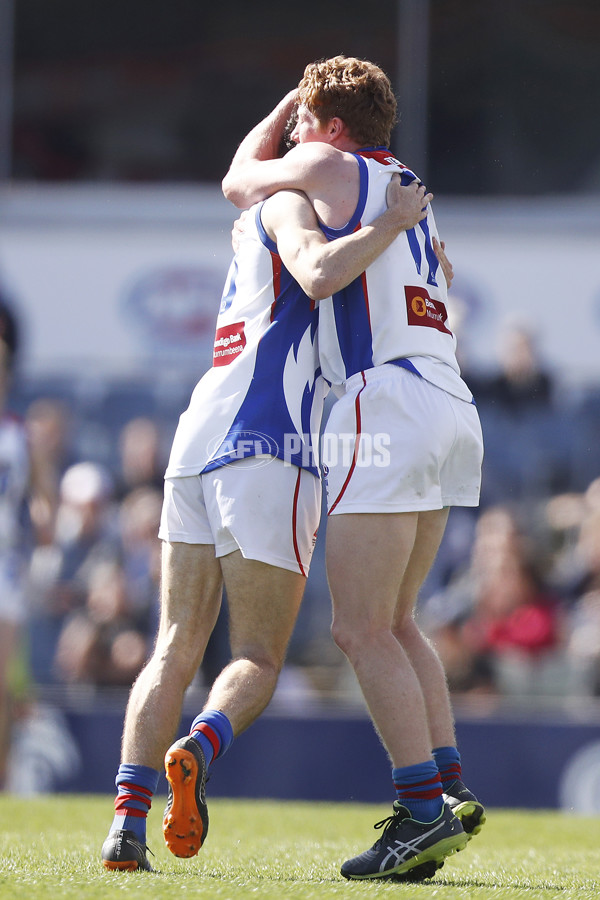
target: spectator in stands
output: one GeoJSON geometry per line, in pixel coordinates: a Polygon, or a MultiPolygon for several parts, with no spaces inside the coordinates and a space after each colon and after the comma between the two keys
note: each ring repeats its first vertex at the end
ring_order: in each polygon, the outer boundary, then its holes
{"type": "Polygon", "coordinates": [[[425,605],[422,613],[425,625],[432,636],[448,668],[450,683],[454,689],[510,689],[512,669],[530,670],[546,655],[560,650],[563,641],[561,605],[558,598],[547,589],[539,577],[531,544],[522,534],[514,513],[506,508],[492,507],[480,515],[469,569],[453,581],[446,590],[433,597],[425,605]]]}
{"type": "Polygon", "coordinates": [[[68,542],[59,594],[61,601],[66,601],[57,620],[58,629],[52,671],[57,680],[99,686],[130,686],[145,662],[157,620],[160,544],[157,536],[162,500],[162,493],[151,487],[138,487],[127,494],[113,516],[106,492],[105,473],[88,463],[75,466],[78,484],[72,494],[67,473],[63,496],[68,505],[60,509],[59,524],[62,528],[69,525],[73,503],[82,527],[75,541],[68,542]],[[108,510],[108,531],[105,530],[108,510]],[[68,571],[71,578],[63,579],[68,571]]]}
{"type": "Polygon", "coordinates": [[[37,474],[38,483],[43,489],[37,492],[30,503],[30,514],[37,544],[46,545],[53,541],[60,496],[60,482],[69,462],[71,426],[68,410],[62,401],[41,397],[31,403],[26,412],[25,418],[29,442],[29,448],[31,463],[37,474]]]}
{"type": "Polygon", "coordinates": [[[31,664],[34,675],[39,682],[46,683],[54,680],[53,665],[56,643],[64,621],[68,614],[84,606],[91,572],[98,562],[118,560],[120,549],[112,498],[112,480],[105,468],[90,462],[81,462],[69,467],[62,478],[60,486],[60,504],[56,519],[55,542],[48,548],[37,548],[32,560],[30,580],[36,606],[31,625],[31,664]]]}
{"type": "Polygon", "coordinates": [[[158,621],[158,598],[160,574],[161,543],[158,538],[158,528],[162,506],[162,491],[150,486],[140,486],[129,492],[121,502],[119,512],[119,528],[123,569],[127,584],[127,589],[131,604],[144,627],[148,640],[155,632],[158,621]]]}
{"type": "Polygon", "coordinates": [[[479,399],[495,403],[505,411],[515,415],[550,403],[553,395],[553,382],[551,376],[544,368],[540,358],[533,333],[525,326],[519,323],[511,323],[505,327],[500,340],[500,370],[498,374],[489,379],[478,395],[479,399]]]}
{"type": "Polygon", "coordinates": [[[569,603],[569,615],[566,653],[574,678],[574,685],[584,694],[600,695],[600,479],[595,479],[583,494],[564,495],[553,499],[547,504],[546,513],[555,535],[560,534],[555,568],[553,572],[554,583],[569,603]]]}
{"type": "Polygon", "coordinates": [[[0,299],[0,790],[5,783],[7,760],[11,739],[14,700],[12,668],[21,650],[21,638],[28,615],[28,610],[25,583],[28,559],[31,547],[25,512],[28,502],[48,503],[45,486],[38,476],[37,466],[30,457],[25,424],[9,411],[10,391],[18,349],[18,325],[16,317],[8,305],[0,299]]]}
{"type": "Polygon", "coordinates": [[[548,503],[546,513],[556,533],[562,523],[562,544],[559,548],[553,577],[558,589],[568,598],[575,600],[583,594],[600,588],[600,478],[593,481],[583,494],[568,495],[553,499],[548,503]],[[562,521],[557,520],[558,514],[562,514],[562,521]],[[566,513],[571,514],[565,522],[566,513]]]}
{"type": "Polygon", "coordinates": [[[103,561],[95,564],[89,574],[85,605],[67,617],[58,640],[55,665],[61,679],[69,683],[90,684],[96,686],[130,686],[145,662],[147,653],[147,633],[143,619],[136,610],[129,593],[126,574],[119,562],[103,561]]]}
{"type": "Polygon", "coordinates": [[[476,599],[477,604],[473,614],[465,626],[465,633],[480,650],[490,652],[497,658],[512,655],[540,656],[544,651],[557,649],[560,644],[560,628],[559,605],[556,598],[546,592],[532,564],[521,556],[499,555],[497,562],[482,585],[476,599]]]}
{"type": "Polygon", "coordinates": [[[162,452],[160,430],[156,422],[146,417],[136,417],[127,422],[123,428],[119,437],[120,469],[116,490],[117,496],[121,499],[130,491],[138,487],[147,486],[158,489],[162,494],[164,486],[164,473],[167,465],[162,452]]]}
{"type": "Polygon", "coordinates": [[[57,518],[56,538],[61,550],[61,565],[55,591],[56,602],[66,610],[81,605],[86,591],[89,573],[96,562],[107,559],[112,560],[118,557],[118,538],[113,501],[113,481],[108,471],[98,464],[87,462],[80,462],[70,467],[63,476],[60,487],[61,502],[57,518]]]}

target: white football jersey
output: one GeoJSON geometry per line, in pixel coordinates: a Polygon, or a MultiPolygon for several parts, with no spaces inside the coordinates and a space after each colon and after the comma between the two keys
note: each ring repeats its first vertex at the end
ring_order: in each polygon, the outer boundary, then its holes
{"type": "MultiPolygon", "coordinates": [[[[438,236],[431,208],[426,218],[413,229],[400,234],[363,274],[346,288],[320,303],[319,350],[323,375],[331,384],[340,385],[356,373],[389,362],[405,367],[452,394],[470,402],[473,396],[462,379],[456,357],[456,340],[447,323],[447,285],[432,246],[432,236],[438,236]]],[[[371,222],[386,210],[386,190],[393,172],[400,173],[403,184],[411,183],[417,177],[383,147],[372,150],[362,150],[355,154],[360,170],[360,197],[353,216],[344,228],[337,229],[321,226],[327,237],[333,239],[348,234],[371,222]]]]}
{"type": "Polygon", "coordinates": [[[274,242],[266,234],[260,219],[262,203],[251,208],[246,227],[226,280],[217,322],[212,367],[195,386],[188,409],[180,416],[165,477],[183,476],[205,472],[249,456],[272,455],[319,475],[318,434],[327,387],[320,371],[317,341],[318,309],[302,290],[283,265],[274,242]]]}

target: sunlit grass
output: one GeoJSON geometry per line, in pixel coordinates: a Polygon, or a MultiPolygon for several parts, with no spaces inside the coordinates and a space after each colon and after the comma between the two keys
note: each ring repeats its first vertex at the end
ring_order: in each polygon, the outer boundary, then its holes
{"type": "Polygon", "coordinates": [[[600,897],[600,818],[570,817],[557,812],[489,811],[487,824],[462,853],[452,856],[432,880],[418,885],[377,882],[346,882],[339,874],[340,862],[370,845],[378,835],[371,826],[390,812],[386,807],[345,804],[213,800],[210,805],[211,824],[207,842],[196,858],[187,861],[173,858],[163,843],[160,825],[162,800],[156,800],[149,819],[149,844],[155,855],[152,861],[157,873],[110,873],[99,863],[100,848],[112,818],[112,797],[50,796],[28,799],[0,795],[0,898],[9,898],[108,898],[125,896],[139,898],[201,897],[206,898],[303,898],[364,897],[449,898],[578,898],[584,900],[600,897]]]}

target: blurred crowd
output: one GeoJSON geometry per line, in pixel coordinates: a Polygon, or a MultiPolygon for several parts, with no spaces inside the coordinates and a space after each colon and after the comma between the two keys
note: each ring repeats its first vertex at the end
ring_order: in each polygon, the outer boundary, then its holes
{"type": "Polygon", "coordinates": [[[447,583],[420,604],[421,622],[443,657],[452,692],[498,693],[509,696],[600,696],[600,478],[584,492],[555,495],[527,510],[517,505],[493,505],[482,511],[474,525],[471,549],[465,564],[453,570],[447,583]]]}
{"type": "MultiPolygon", "coordinates": [[[[598,424],[596,392],[588,398],[591,414],[584,415],[585,403],[566,404],[550,374],[540,364],[531,335],[516,327],[506,337],[502,367],[491,376],[468,377],[479,405],[487,445],[481,508],[452,510],[443,545],[420,597],[417,615],[445,663],[451,688],[454,693],[493,696],[600,696],[600,446],[594,437],[598,424]]],[[[4,500],[0,497],[0,553],[7,561],[0,573],[17,572],[24,615],[0,615],[0,639],[12,652],[5,652],[0,681],[0,740],[12,690],[84,684],[92,688],[128,688],[146,661],[157,623],[161,548],[157,537],[165,463],[176,418],[168,426],[130,405],[129,414],[113,431],[111,454],[90,452],[90,440],[75,440],[78,430],[90,435],[90,419],[76,416],[65,397],[45,395],[42,385],[21,411],[31,478],[11,502],[23,501],[18,526],[3,530],[4,500]]],[[[329,598],[320,539],[282,684],[302,697],[330,699],[356,691],[347,664],[329,637],[329,598]]],[[[223,616],[197,684],[205,685],[227,658],[226,620],[223,616]]],[[[0,495],[11,486],[7,463],[0,459],[0,495]]],[[[8,428],[11,395],[8,389],[1,427],[8,428]]],[[[0,351],[6,345],[0,309],[0,351]]]]}
{"type": "Polygon", "coordinates": [[[28,571],[29,627],[29,656],[32,678],[39,683],[70,682],[109,686],[130,685],[146,659],[149,642],[155,630],[161,552],[156,535],[162,500],[163,461],[159,454],[158,430],[150,420],[135,418],[124,428],[120,438],[120,469],[113,473],[96,461],[68,461],[64,409],[60,404],[42,399],[32,404],[26,414],[32,454],[44,455],[53,450],[53,471],[48,473],[55,485],[55,509],[44,512],[32,508],[33,524],[45,530],[33,547],[28,571]]]}
{"type": "Polygon", "coordinates": [[[452,692],[497,694],[518,697],[600,696],[600,391],[597,387],[570,394],[542,364],[533,333],[521,323],[508,323],[500,338],[500,369],[486,378],[466,377],[474,392],[482,420],[485,450],[481,507],[470,517],[465,510],[452,510],[448,532],[427,595],[422,597],[419,609],[420,621],[443,657],[452,692]]]}

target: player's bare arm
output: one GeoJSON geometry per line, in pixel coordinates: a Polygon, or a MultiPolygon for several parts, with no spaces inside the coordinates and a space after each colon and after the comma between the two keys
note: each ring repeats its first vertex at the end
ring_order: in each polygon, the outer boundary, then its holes
{"type": "Polygon", "coordinates": [[[335,201],[342,190],[340,182],[347,170],[345,181],[354,178],[358,188],[358,173],[356,164],[350,156],[325,143],[314,142],[295,146],[282,157],[273,159],[245,158],[236,162],[236,157],[222,183],[224,196],[237,207],[243,209],[272,195],[278,191],[289,189],[302,190],[310,195],[327,196],[335,191],[335,201]]]}
{"type": "MultiPolygon", "coordinates": [[[[387,195],[388,204],[392,206],[411,196],[417,187],[417,183],[402,188],[398,175],[391,180],[387,195]]],[[[440,242],[433,236],[433,246],[449,289],[454,278],[452,265],[445,252],[445,242],[440,242]]],[[[238,248],[240,239],[244,232],[244,220],[247,213],[245,209],[234,223],[232,230],[232,245],[235,253],[238,248]]],[[[414,209],[405,211],[404,224],[405,229],[412,227],[426,215],[424,211],[421,215],[415,205],[414,209]]],[[[423,205],[430,202],[433,197],[432,193],[426,195],[423,187],[421,193],[423,197],[423,205]]]]}
{"type": "Polygon", "coordinates": [[[328,152],[326,147],[304,147],[296,146],[291,154],[280,155],[286,127],[297,107],[297,90],[294,89],[284,96],[274,109],[252,129],[241,142],[233,158],[228,171],[222,182],[223,195],[238,208],[244,209],[280,190],[289,189],[308,190],[312,185],[315,167],[319,167],[323,156],[328,152]]]}
{"type": "Polygon", "coordinates": [[[293,90],[286,95],[273,110],[250,131],[242,141],[237,150],[222,184],[223,195],[237,207],[243,209],[268,196],[277,190],[296,186],[285,181],[284,172],[279,173],[277,165],[267,165],[265,175],[265,182],[261,183],[263,167],[257,164],[264,162],[277,162],[286,125],[296,106],[297,91],[293,90]],[[280,177],[282,182],[277,186],[272,187],[280,177]]]}
{"type": "MultiPolygon", "coordinates": [[[[240,209],[271,196],[279,190],[292,189],[301,190],[311,199],[321,219],[332,227],[342,227],[349,218],[354,208],[358,183],[353,158],[327,143],[317,142],[300,143],[283,157],[278,159],[282,140],[286,126],[296,106],[298,92],[294,90],[286,95],[269,115],[253,128],[239,146],[223,183],[223,190],[226,197],[240,209]]],[[[453,278],[452,267],[444,251],[445,247],[434,238],[433,245],[449,289],[453,278]]],[[[234,228],[234,250],[236,238],[234,228]]]]}
{"type": "Polygon", "coordinates": [[[344,203],[350,204],[358,200],[358,171],[353,157],[332,145],[346,129],[342,121],[335,118],[323,128],[312,116],[311,123],[313,131],[322,129],[322,141],[318,133],[308,141],[301,141],[297,124],[294,130],[295,147],[280,157],[280,150],[287,123],[295,109],[297,92],[294,90],[285,96],[275,109],[253,128],[240,144],[222,184],[223,195],[238,208],[243,209],[274,194],[279,190],[292,189],[304,191],[313,201],[317,198],[325,207],[317,212],[331,227],[339,227],[346,222],[328,220],[328,212],[333,208],[338,209],[338,217],[344,203]]]}
{"type": "Polygon", "coordinates": [[[232,160],[230,172],[253,160],[270,160],[278,157],[282,139],[288,122],[291,118],[297,103],[297,88],[286,94],[273,110],[252,129],[241,142],[232,160]]]}
{"type": "Polygon", "coordinates": [[[416,183],[403,187],[397,179],[388,192],[388,209],[373,222],[350,235],[331,241],[327,240],[320,228],[313,208],[305,196],[298,192],[280,192],[265,203],[262,213],[263,224],[269,235],[277,244],[279,253],[286,267],[311,299],[321,300],[340,290],[356,278],[388,247],[401,231],[413,227],[426,216],[426,207],[434,195],[425,193],[425,188],[416,183]]]}

